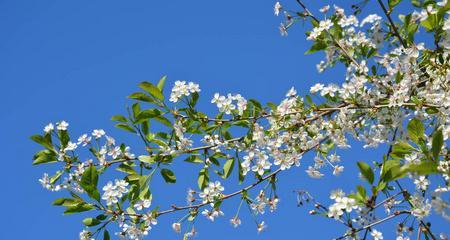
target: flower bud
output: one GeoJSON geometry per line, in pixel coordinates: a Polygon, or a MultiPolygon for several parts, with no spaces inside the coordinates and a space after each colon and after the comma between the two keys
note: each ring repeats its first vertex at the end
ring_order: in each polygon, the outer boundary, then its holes
{"type": "Polygon", "coordinates": [[[172,226],[173,230],[177,233],[180,233],[181,231],[181,223],[177,222],[178,223],[173,223],[172,226]]]}

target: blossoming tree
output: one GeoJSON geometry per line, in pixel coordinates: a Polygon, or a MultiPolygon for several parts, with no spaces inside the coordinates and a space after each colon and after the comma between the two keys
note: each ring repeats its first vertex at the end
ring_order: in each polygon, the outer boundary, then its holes
{"type": "MultiPolygon", "coordinates": [[[[33,165],[54,164],[60,166],[60,170],[51,175],[45,174],[40,181],[43,187],[51,191],[66,191],[68,196],[54,200],[53,204],[65,207],[64,214],[86,212],[92,215],[82,221],[87,228],[80,233],[80,239],[111,239],[110,226],[116,223],[120,230],[114,234],[125,239],[151,238],[151,230],[160,218],[182,211],[187,216],[173,223],[172,228],[186,239],[195,236],[196,230],[191,223],[204,216],[211,221],[223,215],[221,208],[231,197],[240,199],[239,209],[246,204],[254,214],[264,214],[266,210],[274,211],[279,201],[276,192],[278,182],[277,177],[285,171],[297,171],[304,154],[311,152],[312,156],[303,160],[308,176],[319,179],[328,172],[337,176],[345,169],[338,153],[340,148],[348,148],[352,142],[361,141],[366,149],[386,145],[389,149],[381,160],[374,162],[356,162],[362,182],[347,194],[338,188],[329,195],[331,200],[314,198],[308,191],[298,191],[299,204],[310,203],[311,215],[320,215],[345,226],[347,231],[337,235],[336,239],[384,239],[377,226],[390,220],[396,228],[398,240],[410,239],[409,233],[416,232],[419,239],[447,239],[444,235],[434,231],[433,226],[427,218],[432,211],[450,221],[448,197],[450,165],[448,142],[450,135],[450,18],[450,2],[429,0],[423,1],[377,0],[382,15],[366,13],[365,1],[352,6],[353,12],[347,13],[338,6],[324,6],[315,15],[301,0],[295,0],[297,9],[287,10],[278,2],[274,6],[275,15],[285,14],[280,29],[281,35],[287,35],[290,28],[300,21],[308,21],[313,29],[307,32],[307,39],[313,43],[308,53],[323,51],[326,58],[317,65],[319,73],[338,64],[347,67],[341,81],[327,85],[318,83],[310,88],[310,94],[319,96],[321,101],[314,102],[310,96],[299,96],[294,88],[290,89],[281,103],[263,105],[255,99],[247,99],[239,94],[215,94],[210,103],[217,105],[217,115],[209,116],[196,107],[201,91],[199,85],[192,82],[175,81],[171,90],[166,88],[166,76],[154,83],[144,82],[138,84],[141,90],[128,96],[134,102],[126,114],[111,117],[117,127],[131,133],[142,140],[142,146],[136,148],[140,153],[133,154],[127,145],[118,143],[101,128],[75,138],[69,134],[69,123],[62,121],[45,126],[43,134],[31,136],[32,140],[40,144],[44,149],[34,154],[33,165]],[[159,207],[152,205],[152,192],[149,186],[154,175],[161,176],[168,184],[176,182],[176,177],[170,166],[174,164],[194,164],[201,167],[197,181],[188,192],[186,206],[169,204],[159,207]],[[237,186],[231,191],[226,191],[219,180],[225,181],[234,175],[241,182],[250,183],[237,186]],[[396,10],[401,2],[411,11],[400,15],[396,10]],[[158,132],[149,131],[150,123],[162,126],[158,132]],[[414,41],[419,37],[430,40],[424,43],[414,41]],[[99,178],[108,184],[99,187],[99,178]]],[[[236,228],[241,222],[239,211],[230,221],[236,228]]],[[[257,230],[262,231],[266,226],[264,221],[257,223],[257,230]]]]}

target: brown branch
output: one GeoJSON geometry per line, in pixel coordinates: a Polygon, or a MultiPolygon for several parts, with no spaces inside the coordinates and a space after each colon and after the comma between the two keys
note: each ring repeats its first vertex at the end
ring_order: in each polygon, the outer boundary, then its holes
{"type": "Polygon", "coordinates": [[[398,39],[404,48],[408,47],[407,46],[406,42],[403,39],[399,33],[397,28],[391,17],[390,13],[387,10],[382,0],[378,0],[378,2],[387,18],[394,33],[394,34],[398,39]]]}
{"type": "Polygon", "coordinates": [[[338,240],[343,239],[347,237],[353,235],[351,234],[357,233],[363,230],[365,230],[382,223],[387,221],[398,216],[402,214],[412,214],[408,211],[397,211],[392,214],[384,218],[367,225],[363,227],[357,229],[353,229],[350,233],[347,233],[340,237],[335,240],[338,240]]]}

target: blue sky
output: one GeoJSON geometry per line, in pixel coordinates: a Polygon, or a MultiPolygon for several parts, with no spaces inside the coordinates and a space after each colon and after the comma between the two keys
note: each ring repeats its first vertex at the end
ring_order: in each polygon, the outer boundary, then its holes
{"type": "MultiPolygon", "coordinates": [[[[279,102],[292,85],[304,94],[316,81],[341,81],[342,72],[317,75],[315,65],[320,59],[321,55],[303,56],[308,47],[301,24],[297,25],[287,38],[279,35],[277,27],[282,19],[274,16],[272,11],[273,1],[205,1],[173,1],[103,1],[49,1],[0,0],[0,80],[2,84],[0,98],[2,109],[0,113],[3,170],[1,176],[3,188],[0,200],[3,215],[0,239],[76,239],[81,228],[83,216],[62,216],[63,210],[49,205],[54,199],[65,194],[47,192],[37,183],[43,172],[56,170],[46,166],[31,167],[31,159],[38,146],[27,139],[30,135],[41,132],[45,123],[67,120],[74,137],[97,128],[103,128],[119,141],[127,142],[138,154],[141,146],[135,137],[114,128],[109,119],[112,115],[123,113],[129,102],[125,97],[137,89],[136,84],[143,80],[156,81],[163,75],[168,75],[168,85],[179,79],[197,82],[202,87],[201,106],[207,112],[212,112],[215,107],[208,103],[214,93],[240,93],[247,98],[255,98],[265,102],[279,102]]],[[[297,208],[293,190],[308,189],[326,203],[329,191],[343,183],[348,183],[344,189],[348,191],[359,182],[354,179],[355,161],[379,159],[382,151],[364,152],[357,143],[351,151],[342,151],[342,157],[349,169],[339,178],[327,177],[319,181],[308,178],[304,172],[307,163],[280,176],[280,190],[281,202],[279,210],[260,219],[265,220],[269,227],[264,233],[258,235],[253,222],[245,211],[241,228],[233,229],[228,222],[239,204],[232,200],[225,208],[226,216],[214,224],[202,219],[197,224],[200,239],[299,239],[329,239],[342,233],[343,228],[331,220],[308,216],[308,208],[297,208]]],[[[179,183],[169,186],[163,184],[161,178],[155,178],[152,188],[156,203],[166,209],[171,203],[184,204],[186,188],[196,186],[194,172],[181,163],[173,167],[179,183]]],[[[169,226],[183,215],[163,216],[159,224],[151,233],[150,239],[180,239],[169,226]]],[[[312,9],[317,9],[328,1],[306,1],[312,9]]],[[[312,161],[309,154],[303,161],[312,161]]]]}

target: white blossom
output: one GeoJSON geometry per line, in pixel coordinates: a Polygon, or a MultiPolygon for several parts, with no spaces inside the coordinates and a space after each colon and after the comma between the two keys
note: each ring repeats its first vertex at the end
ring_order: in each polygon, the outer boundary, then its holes
{"type": "Polygon", "coordinates": [[[45,133],[49,133],[54,130],[54,125],[51,123],[50,123],[44,127],[44,131],[45,133]]]}
{"type": "Polygon", "coordinates": [[[381,232],[377,231],[376,229],[372,229],[371,231],[371,235],[374,239],[375,240],[383,240],[383,236],[381,232]]]}
{"type": "Polygon", "coordinates": [[[57,125],[57,130],[63,131],[67,130],[67,129],[69,125],[66,121],[62,120],[64,121],[59,122],[55,125],[57,125]]]}

